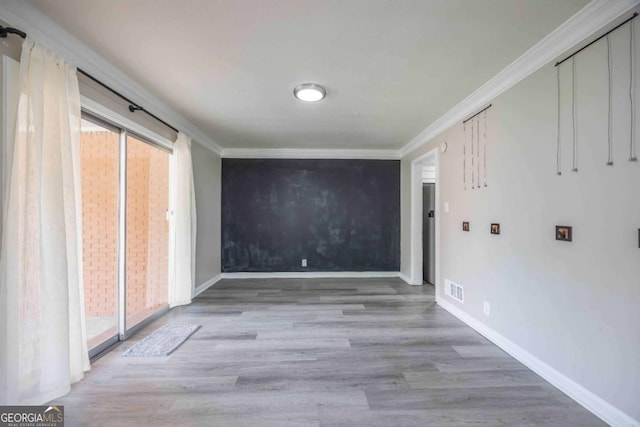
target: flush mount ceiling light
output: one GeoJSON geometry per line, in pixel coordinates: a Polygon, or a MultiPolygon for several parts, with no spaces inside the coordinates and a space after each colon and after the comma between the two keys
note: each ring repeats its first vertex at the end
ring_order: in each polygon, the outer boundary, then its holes
{"type": "Polygon", "coordinates": [[[321,85],[313,83],[305,83],[299,85],[295,87],[293,92],[295,97],[300,101],[309,102],[314,102],[321,101],[326,95],[326,91],[321,85]]]}

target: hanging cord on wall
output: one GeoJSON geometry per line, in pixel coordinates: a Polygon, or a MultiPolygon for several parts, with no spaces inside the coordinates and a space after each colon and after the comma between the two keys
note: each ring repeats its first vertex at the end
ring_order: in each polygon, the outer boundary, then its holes
{"type": "MultiPolygon", "coordinates": [[[[609,70],[609,94],[610,98],[609,103],[609,157],[607,165],[612,165],[612,132],[611,128],[612,116],[612,102],[611,98],[612,94],[611,71],[611,52],[609,35],[620,28],[625,24],[630,23],[630,54],[631,58],[630,65],[630,85],[631,121],[630,154],[629,161],[635,162],[637,159],[635,149],[635,132],[634,85],[635,62],[634,53],[634,29],[633,20],[640,15],[635,11],[633,15],[610,30],[561,60],[554,65],[558,67],[567,60],[572,59],[573,90],[572,97],[573,162],[571,172],[578,172],[578,149],[577,126],[576,83],[576,55],[588,48],[603,38],[607,38],[609,70]]],[[[557,173],[560,174],[560,133],[558,130],[558,169],[557,173]]],[[[560,131],[560,120],[558,120],[558,128],[560,131]]],[[[558,74],[558,82],[561,81],[558,74]]],[[[558,89],[558,96],[561,90],[558,89]]]]}
{"type": "Polygon", "coordinates": [[[474,156],[474,123],[472,120],[471,125],[471,189],[475,189],[475,174],[474,169],[475,171],[474,156]]]}
{"type": "Polygon", "coordinates": [[[630,101],[630,147],[629,162],[637,162],[635,140],[635,107],[634,103],[635,91],[635,38],[634,21],[630,21],[630,73],[629,95],[630,101]]]}
{"type": "Polygon", "coordinates": [[[487,187],[487,137],[486,139],[487,132],[487,128],[486,109],[483,113],[483,121],[484,125],[483,134],[483,147],[484,151],[483,155],[484,169],[484,187],[487,187]]]}
{"type": "Polygon", "coordinates": [[[467,136],[466,129],[466,123],[463,123],[463,186],[465,191],[467,190],[466,183],[466,134],[467,136]]]}
{"type": "Polygon", "coordinates": [[[561,168],[561,87],[560,70],[560,66],[556,67],[557,75],[557,148],[557,166],[556,175],[562,175],[561,168]]]}
{"type": "Polygon", "coordinates": [[[613,156],[612,152],[613,148],[612,133],[612,102],[613,92],[612,69],[612,53],[610,36],[608,34],[606,37],[607,46],[607,50],[608,80],[608,159],[606,163],[607,166],[613,166],[613,156]]]}
{"type": "Polygon", "coordinates": [[[577,77],[575,55],[572,58],[572,73],[573,77],[572,86],[572,118],[573,140],[573,145],[572,149],[573,153],[572,168],[572,172],[578,172],[578,161],[577,157],[578,153],[577,138],[577,122],[576,89],[577,84],[576,81],[576,75],[577,77]]]}
{"type": "Polygon", "coordinates": [[[479,133],[480,117],[479,115],[476,121],[476,151],[477,173],[477,188],[480,188],[480,142],[479,133]]]}

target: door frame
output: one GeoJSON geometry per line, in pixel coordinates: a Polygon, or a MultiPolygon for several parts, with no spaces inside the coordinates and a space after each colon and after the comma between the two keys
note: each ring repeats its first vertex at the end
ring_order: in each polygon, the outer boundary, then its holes
{"type": "Polygon", "coordinates": [[[440,271],[440,218],[441,212],[440,205],[439,150],[436,148],[428,152],[411,161],[411,241],[410,284],[415,285],[423,285],[423,242],[422,233],[423,205],[422,182],[422,167],[426,165],[435,165],[436,180],[435,185],[435,197],[436,203],[435,222],[435,244],[436,248],[435,259],[435,287],[436,297],[439,297],[440,271]]]}
{"type": "Polygon", "coordinates": [[[169,221],[168,274],[168,289],[173,286],[174,274],[173,237],[174,231],[172,215],[174,208],[174,170],[173,143],[167,139],[147,129],[135,122],[105,107],[89,98],[81,96],[82,117],[117,132],[119,136],[118,145],[118,190],[117,261],[118,267],[117,278],[117,329],[116,334],[88,351],[91,363],[97,360],[121,342],[136,334],[140,330],[168,312],[170,308],[168,303],[161,306],[153,313],[143,320],[131,327],[127,326],[126,309],[126,257],[127,165],[127,137],[131,136],[153,147],[167,152],[172,156],[169,161],[169,202],[167,217],[169,221]]]}

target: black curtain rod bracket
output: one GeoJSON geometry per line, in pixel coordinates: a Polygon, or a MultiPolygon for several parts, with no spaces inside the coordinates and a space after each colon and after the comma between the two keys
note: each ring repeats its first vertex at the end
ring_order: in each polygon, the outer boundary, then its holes
{"type": "Polygon", "coordinates": [[[14,34],[19,36],[24,39],[25,37],[26,39],[26,33],[14,28],[0,26],[0,38],[6,38],[8,34],[14,34]]]}
{"type": "Polygon", "coordinates": [[[638,16],[638,12],[635,12],[632,16],[621,23],[615,27],[591,42],[581,48],[575,52],[560,61],[556,62],[555,66],[558,66],[579,53],[595,43],[621,27],[634,19],[638,16]]]}
{"type": "Polygon", "coordinates": [[[484,108],[466,119],[466,120],[463,121],[463,124],[471,120],[485,111],[492,107],[492,104],[490,104],[484,108]]]}
{"type": "MultiPolygon", "coordinates": [[[[78,73],[80,73],[112,93],[130,104],[128,108],[130,112],[141,111],[145,113],[154,119],[177,133],[179,132],[179,130],[157,116],[136,103],[124,95],[99,80],[80,68],[77,68],[78,73]]],[[[19,36],[24,39],[28,35],[24,32],[14,28],[0,26],[0,38],[6,38],[8,34],[14,34],[19,36]]]]}

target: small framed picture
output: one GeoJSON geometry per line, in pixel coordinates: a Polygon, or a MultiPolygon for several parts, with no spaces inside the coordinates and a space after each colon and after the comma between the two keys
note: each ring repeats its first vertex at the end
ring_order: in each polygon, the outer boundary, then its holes
{"type": "Polygon", "coordinates": [[[463,222],[462,225],[462,230],[464,231],[468,231],[466,232],[470,231],[470,229],[469,222],[463,222]]]}
{"type": "Polygon", "coordinates": [[[556,226],[555,231],[556,236],[556,240],[561,241],[566,241],[571,242],[572,240],[572,227],[570,226],[556,226]]]}
{"type": "Polygon", "coordinates": [[[498,223],[492,223],[490,228],[491,234],[499,235],[500,233],[500,224],[498,223]]]}

